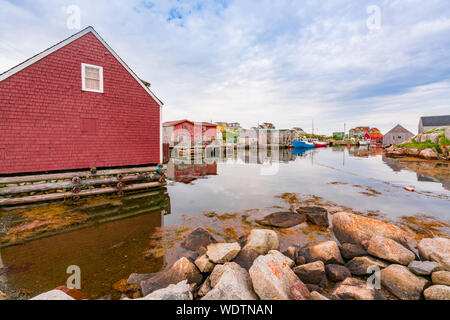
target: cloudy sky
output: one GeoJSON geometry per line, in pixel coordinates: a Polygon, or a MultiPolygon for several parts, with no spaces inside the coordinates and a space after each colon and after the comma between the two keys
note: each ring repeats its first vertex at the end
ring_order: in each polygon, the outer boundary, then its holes
{"type": "Polygon", "coordinates": [[[152,83],[152,89],[164,103],[164,120],[187,118],[199,121],[218,121],[239,122],[247,128],[261,122],[272,122],[279,128],[302,127],[309,131],[313,119],[317,131],[326,134],[342,130],[345,122],[348,128],[359,125],[376,126],[385,132],[398,123],[416,133],[419,116],[450,114],[450,2],[446,0],[330,0],[326,1],[304,0],[289,1],[241,0],[169,0],[165,1],[131,0],[96,1],[26,0],[10,1],[0,0],[0,71],[2,72],[78,31],[71,8],[76,5],[80,10],[80,29],[91,25],[140,77],[152,83]]]}

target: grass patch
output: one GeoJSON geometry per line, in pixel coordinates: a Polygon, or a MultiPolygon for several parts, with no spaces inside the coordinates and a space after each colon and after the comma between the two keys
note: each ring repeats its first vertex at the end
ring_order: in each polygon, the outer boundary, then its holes
{"type": "MultiPolygon", "coordinates": [[[[442,150],[440,146],[440,143],[435,143],[428,140],[424,142],[417,142],[414,138],[411,142],[407,142],[399,145],[401,147],[405,147],[411,149],[416,149],[421,150],[431,148],[431,149],[435,148],[437,152],[441,154],[442,150]]],[[[448,145],[450,141],[444,137],[440,142],[442,142],[443,139],[447,140],[448,145]]]]}

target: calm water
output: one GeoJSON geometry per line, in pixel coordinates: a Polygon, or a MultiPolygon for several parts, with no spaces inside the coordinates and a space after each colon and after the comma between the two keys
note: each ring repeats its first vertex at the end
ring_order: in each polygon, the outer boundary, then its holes
{"type": "MultiPolygon", "coordinates": [[[[66,268],[70,265],[79,265],[82,271],[82,290],[94,299],[106,294],[118,295],[112,288],[112,284],[133,272],[146,273],[159,271],[184,252],[178,244],[189,231],[198,226],[203,226],[224,240],[233,240],[257,225],[253,219],[269,213],[304,204],[324,205],[331,213],[341,210],[351,210],[401,224],[412,223],[412,230],[419,230],[425,233],[449,235],[450,210],[449,169],[436,164],[413,162],[405,164],[395,160],[383,158],[380,152],[354,148],[328,148],[309,150],[305,152],[282,150],[279,155],[245,151],[194,164],[175,158],[168,165],[168,188],[157,192],[90,199],[76,204],[56,204],[0,211],[3,229],[0,253],[0,289],[16,292],[23,288],[32,295],[63,285],[67,279],[66,268]],[[16,225],[33,210],[87,216],[87,222],[65,231],[53,231],[54,235],[40,234],[30,235],[30,240],[16,245],[10,245],[14,240],[6,237],[9,225],[16,225]],[[288,193],[294,194],[297,200],[293,203],[280,195],[288,193]],[[420,224],[404,217],[421,217],[420,224]],[[403,187],[413,187],[415,192],[406,191],[403,187]]],[[[329,230],[300,226],[280,231],[283,246],[299,242],[333,237],[329,230]]]]}

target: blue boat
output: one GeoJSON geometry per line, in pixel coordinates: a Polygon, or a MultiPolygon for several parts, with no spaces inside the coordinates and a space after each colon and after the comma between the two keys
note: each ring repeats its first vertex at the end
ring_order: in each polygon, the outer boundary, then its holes
{"type": "Polygon", "coordinates": [[[293,147],[296,148],[315,148],[314,143],[306,141],[307,140],[293,140],[293,147]]]}

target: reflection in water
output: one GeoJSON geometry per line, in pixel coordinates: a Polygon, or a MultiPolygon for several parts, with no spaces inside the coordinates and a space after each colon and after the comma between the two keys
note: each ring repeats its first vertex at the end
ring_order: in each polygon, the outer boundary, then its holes
{"type": "Polygon", "coordinates": [[[78,265],[81,269],[81,281],[82,291],[88,294],[90,298],[97,298],[106,294],[114,294],[111,285],[118,280],[129,277],[130,270],[137,270],[148,273],[160,271],[164,264],[164,256],[149,263],[145,259],[145,252],[148,248],[149,238],[164,222],[164,215],[170,213],[170,206],[168,194],[165,189],[161,191],[128,195],[117,201],[104,202],[100,205],[87,209],[93,218],[78,229],[8,247],[3,247],[0,252],[3,262],[3,286],[7,286],[7,290],[15,292],[24,289],[32,294],[37,294],[65,284],[70,274],[65,273],[69,265],[78,265]]]}

